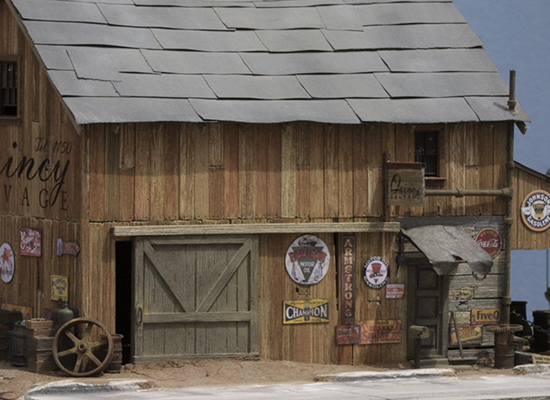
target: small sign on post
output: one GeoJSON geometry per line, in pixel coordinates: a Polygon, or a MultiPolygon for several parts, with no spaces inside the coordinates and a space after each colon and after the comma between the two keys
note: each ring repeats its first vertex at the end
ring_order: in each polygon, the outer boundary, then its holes
{"type": "Polygon", "coordinates": [[[387,190],[386,197],[388,205],[401,206],[424,206],[425,191],[424,168],[424,164],[420,163],[396,163],[386,162],[386,186],[387,190]]]}

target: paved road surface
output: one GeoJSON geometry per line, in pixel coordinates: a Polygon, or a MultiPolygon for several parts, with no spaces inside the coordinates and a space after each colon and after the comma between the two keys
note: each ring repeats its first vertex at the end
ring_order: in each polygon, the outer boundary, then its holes
{"type": "Polygon", "coordinates": [[[541,400],[550,398],[550,374],[534,374],[525,376],[497,376],[468,378],[446,377],[416,377],[346,382],[314,383],[303,385],[247,386],[220,388],[213,387],[170,390],[124,391],[92,391],[77,393],[73,391],[63,394],[53,391],[49,394],[28,393],[26,400],[110,399],[125,400],[180,400],[184,399],[197,400],[217,399],[228,400],[241,400],[258,399],[273,400],[277,399],[290,400],[332,400],[336,399],[349,400],[359,399],[366,400],[390,400],[435,399],[439,400],[524,399],[541,400]]]}

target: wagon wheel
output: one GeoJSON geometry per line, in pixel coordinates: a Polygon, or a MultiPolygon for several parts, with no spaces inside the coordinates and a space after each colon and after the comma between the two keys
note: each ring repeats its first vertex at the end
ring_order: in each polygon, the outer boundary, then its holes
{"type": "Polygon", "coordinates": [[[114,343],[111,335],[106,327],[98,321],[87,318],[77,318],[69,321],[59,328],[54,338],[52,349],[54,359],[59,368],[70,376],[81,377],[93,376],[104,371],[111,361],[114,353],[114,343]]]}

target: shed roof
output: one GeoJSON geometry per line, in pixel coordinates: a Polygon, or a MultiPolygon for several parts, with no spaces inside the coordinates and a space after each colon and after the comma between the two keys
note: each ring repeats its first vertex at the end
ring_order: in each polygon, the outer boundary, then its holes
{"type": "Polygon", "coordinates": [[[224,0],[214,1],[190,0],[7,0],[17,14],[43,61],[52,80],[78,124],[150,121],[233,121],[259,123],[306,121],[352,124],[374,122],[412,123],[449,123],[467,121],[529,120],[519,104],[516,115],[507,111],[508,87],[485,51],[481,40],[470,28],[451,0],[224,0]]]}

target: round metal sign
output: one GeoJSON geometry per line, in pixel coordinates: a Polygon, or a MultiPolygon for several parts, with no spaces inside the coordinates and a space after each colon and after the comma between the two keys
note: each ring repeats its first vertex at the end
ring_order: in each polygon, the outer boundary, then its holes
{"type": "Polygon", "coordinates": [[[328,271],[330,260],[330,254],[328,248],[323,240],[313,235],[303,235],[295,240],[290,246],[287,251],[285,259],[285,263],[288,274],[295,282],[304,285],[312,285],[321,281],[328,271]]]}
{"type": "Polygon", "coordinates": [[[375,289],[379,289],[383,287],[387,282],[389,277],[389,264],[384,258],[376,256],[377,257],[373,257],[366,262],[363,268],[363,278],[366,284],[370,287],[375,289]]]}
{"type": "Polygon", "coordinates": [[[535,190],[527,195],[522,203],[521,212],[522,220],[529,229],[540,232],[544,231],[550,227],[550,194],[542,190],[535,190]]]}
{"type": "Polygon", "coordinates": [[[479,232],[476,237],[476,241],[492,258],[496,257],[499,253],[502,247],[502,240],[499,232],[495,230],[490,228],[486,228],[479,232]]]}
{"type": "Polygon", "coordinates": [[[14,255],[11,246],[7,243],[3,243],[0,247],[0,257],[1,277],[3,282],[8,283],[12,281],[14,274],[15,265],[14,264],[14,255]]]}

